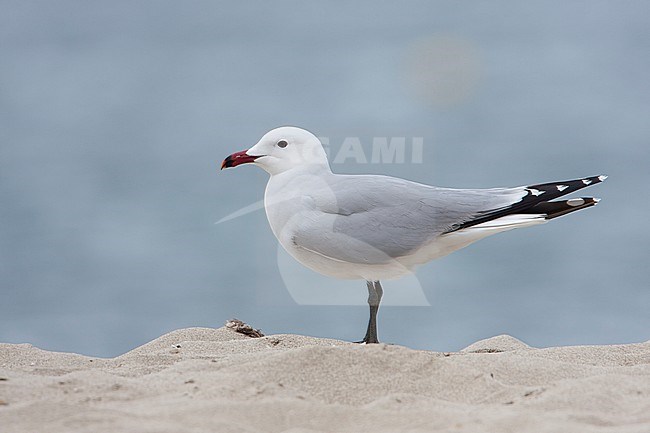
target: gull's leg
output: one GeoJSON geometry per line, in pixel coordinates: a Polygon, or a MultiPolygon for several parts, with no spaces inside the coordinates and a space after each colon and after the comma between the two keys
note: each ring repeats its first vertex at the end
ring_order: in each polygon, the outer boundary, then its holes
{"type": "Polygon", "coordinates": [[[379,343],[377,332],[377,314],[383,293],[383,290],[379,281],[366,281],[369,295],[368,298],[368,302],[370,310],[370,316],[366,334],[364,338],[360,343],[379,343]]]}

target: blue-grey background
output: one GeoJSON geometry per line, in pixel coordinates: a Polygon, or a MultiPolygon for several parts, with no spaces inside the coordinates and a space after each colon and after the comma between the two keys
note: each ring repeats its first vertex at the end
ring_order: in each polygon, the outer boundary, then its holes
{"type": "MultiPolygon", "coordinates": [[[[231,317],[242,318],[267,333],[296,333],[353,340],[362,337],[367,319],[366,306],[299,306],[285,289],[277,267],[277,245],[261,210],[216,226],[213,222],[262,197],[267,175],[253,166],[218,172],[223,157],[251,145],[267,130],[285,124],[300,125],[329,140],[334,151],[346,136],[358,137],[368,150],[374,136],[424,137],[423,164],[336,164],[334,171],[383,173],[441,186],[464,187],[510,186],[606,173],[610,180],[588,191],[604,199],[599,206],[540,226],[495,236],[419,269],[417,274],[431,307],[385,307],[380,314],[380,334],[384,341],[426,349],[456,350],[478,339],[506,332],[536,346],[635,342],[650,339],[650,250],[648,178],[650,174],[650,3],[643,1],[342,2],[110,1],[20,1],[0,1],[0,342],[30,342],[42,348],[111,357],[178,327],[220,326],[231,317]]],[[[358,299],[365,299],[365,284],[358,282],[358,299]]]]}

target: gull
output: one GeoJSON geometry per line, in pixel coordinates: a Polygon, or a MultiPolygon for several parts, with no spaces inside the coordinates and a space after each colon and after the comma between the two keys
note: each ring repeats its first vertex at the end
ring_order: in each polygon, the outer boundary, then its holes
{"type": "Polygon", "coordinates": [[[377,315],[383,292],[380,280],[398,278],[413,272],[416,267],[451,253],[485,237],[512,229],[533,226],[572,212],[596,205],[600,199],[589,197],[554,200],[560,197],[606,180],[604,175],[572,180],[508,188],[476,189],[458,189],[435,187],[398,178],[379,175],[348,175],[332,173],[321,141],[310,132],[300,128],[285,126],[268,131],[252,148],[229,155],[221,164],[221,169],[247,164],[257,165],[269,173],[270,177],[265,190],[264,207],[272,231],[284,249],[301,264],[319,273],[336,278],[366,280],[370,316],[365,336],[359,343],[378,343],[377,315]]]}

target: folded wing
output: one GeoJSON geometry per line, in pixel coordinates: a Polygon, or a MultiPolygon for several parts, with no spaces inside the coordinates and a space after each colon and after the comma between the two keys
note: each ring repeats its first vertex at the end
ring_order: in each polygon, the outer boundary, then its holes
{"type": "Polygon", "coordinates": [[[531,225],[533,219],[550,219],[596,204],[597,200],[589,197],[558,201],[551,200],[605,180],[603,175],[582,179],[512,188],[480,189],[458,189],[438,188],[384,176],[356,176],[334,175],[328,185],[328,194],[336,197],[336,203],[318,208],[296,226],[292,238],[296,246],[332,259],[354,263],[381,264],[409,255],[440,237],[456,232],[491,229],[495,232],[531,225]]]}

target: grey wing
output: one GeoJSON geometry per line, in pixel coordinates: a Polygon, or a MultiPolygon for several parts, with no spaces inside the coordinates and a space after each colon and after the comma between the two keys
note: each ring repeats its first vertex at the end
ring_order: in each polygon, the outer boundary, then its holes
{"type": "Polygon", "coordinates": [[[337,200],[322,205],[313,220],[299,229],[295,235],[296,244],[325,256],[354,263],[382,263],[411,254],[437,237],[459,230],[469,230],[480,224],[514,214],[535,214],[548,220],[595,204],[597,200],[590,198],[562,201],[552,200],[605,180],[606,176],[595,176],[579,179],[511,188],[477,189],[453,189],[433,187],[396,178],[381,176],[334,176],[329,183],[329,191],[337,200]]]}
{"type": "Polygon", "coordinates": [[[381,176],[338,176],[328,184],[336,200],[335,204],[328,202],[294,233],[293,240],[296,245],[327,257],[354,263],[364,263],[381,264],[410,254],[438,236],[457,229],[463,224],[496,209],[501,209],[521,200],[528,192],[523,188],[470,190],[449,189],[432,187],[400,179],[381,176]]]}

